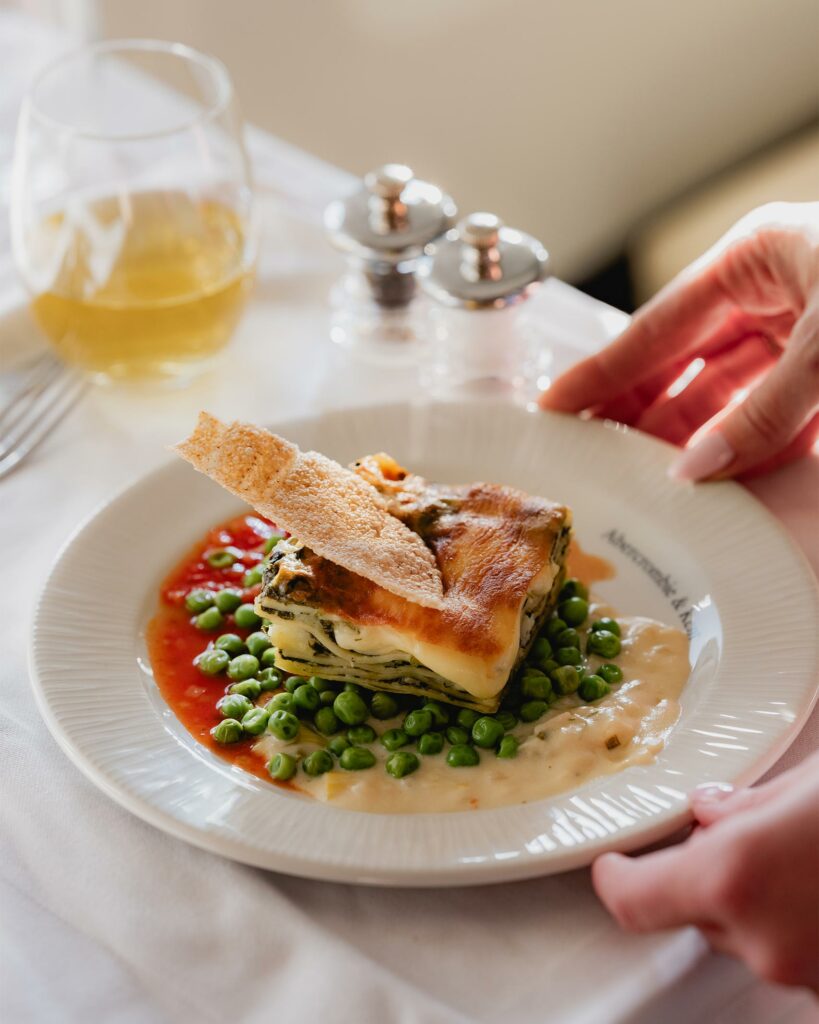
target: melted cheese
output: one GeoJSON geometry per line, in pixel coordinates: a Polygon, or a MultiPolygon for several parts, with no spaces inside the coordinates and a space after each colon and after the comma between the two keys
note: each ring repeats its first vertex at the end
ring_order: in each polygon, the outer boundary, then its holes
{"type": "MultiPolygon", "coordinates": [[[[480,765],[468,768],[451,768],[442,754],[422,757],[419,771],[398,781],[388,775],[383,765],[390,753],[378,742],[371,745],[378,764],[366,771],[346,772],[338,768],[314,779],[299,771],[295,781],[299,789],[315,798],[351,810],[384,813],[419,813],[460,811],[526,803],[581,786],[592,778],[618,772],[630,766],[651,764],[662,749],[667,735],[680,715],[679,697],[689,673],[688,642],[683,632],[645,618],[618,618],[623,632],[623,649],[616,661],[625,678],[605,699],[586,705],[573,696],[561,698],[541,720],[534,724],[518,723],[513,732],[520,742],[518,757],[509,760],[498,758],[490,751],[480,750],[480,765]]],[[[268,734],[255,744],[254,750],[266,760],[281,749],[302,756],[324,743],[304,733],[296,743],[287,744],[268,734]]],[[[401,724],[401,718],[377,723],[379,733],[401,724]]],[[[592,611],[593,617],[611,613],[611,608],[598,604],[592,611]]]]}
{"type": "MultiPolygon", "coordinates": [[[[481,699],[494,697],[503,689],[517,656],[520,638],[519,624],[507,634],[505,646],[498,655],[490,658],[427,642],[410,633],[391,626],[358,626],[353,628],[343,620],[328,616],[333,625],[340,656],[347,650],[351,654],[394,655],[396,659],[413,658],[428,668],[459,686],[472,695],[481,699]]],[[[310,661],[314,636],[306,626],[294,621],[273,618],[268,629],[271,642],[287,656],[310,661]]]]}

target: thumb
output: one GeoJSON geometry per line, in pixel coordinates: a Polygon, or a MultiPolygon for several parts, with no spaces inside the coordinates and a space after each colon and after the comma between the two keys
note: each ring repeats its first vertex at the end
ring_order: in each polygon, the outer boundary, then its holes
{"type": "Polygon", "coordinates": [[[790,444],[819,405],[819,310],[811,309],[805,313],[794,329],[790,344],[779,361],[756,388],[710,432],[682,454],[670,469],[671,476],[685,480],[719,479],[741,474],[774,457],[790,444]]]}
{"type": "MultiPolygon", "coordinates": [[[[785,792],[793,786],[796,780],[806,774],[801,765],[798,773],[793,769],[783,772],[767,782],[752,788],[735,789],[732,785],[724,783],[709,783],[698,786],[693,790],[691,797],[691,807],[699,825],[708,826],[723,819],[761,806],[772,801],[778,801],[785,792]]],[[[813,761],[819,769],[819,761],[814,758],[813,761]]],[[[811,764],[810,760],[805,764],[811,764]]]]}
{"type": "Polygon", "coordinates": [[[698,823],[706,827],[719,821],[768,801],[769,797],[764,788],[735,790],[709,786],[696,788],[692,795],[691,802],[692,811],[698,823]]]}

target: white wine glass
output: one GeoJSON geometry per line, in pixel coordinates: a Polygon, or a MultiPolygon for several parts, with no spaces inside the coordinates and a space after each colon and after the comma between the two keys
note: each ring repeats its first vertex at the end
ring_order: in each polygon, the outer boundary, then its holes
{"type": "Polygon", "coordinates": [[[112,40],[89,46],[60,57],[38,76],[23,103],[18,125],[12,181],[12,238],[15,261],[29,291],[33,316],[61,357],[101,382],[154,378],[182,385],[211,365],[231,336],[252,285],[256,249],[249,168],[242,136],[242,123],[228,71],[218,60],[180,44],[151,40],[112,40]]]}

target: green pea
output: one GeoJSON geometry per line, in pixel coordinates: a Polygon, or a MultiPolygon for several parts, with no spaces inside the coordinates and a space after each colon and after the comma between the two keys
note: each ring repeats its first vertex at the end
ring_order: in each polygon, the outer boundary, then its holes
{"type": "Polygon", "coordinates": [[[224,620],[223,616],[215,606],[212,606],[195,617],[193,621],[196,628],[205,631],[210,631],[218,629],[222,624],[224,620]]]}
{"type": "Polygon", "coordinates": [[[623,678],[623,673],[618,665],[611,663],[604,663],[597,669],[595,674],[602,677],[609,685],[619,683],[623,678]]]}
{"type": "Polygon", "coordinates": [[[217,608],[224,614],[231,614],[239,607],[242,602],[242,595],[240,591],[232,588],[225,588],[216,593],[214,600],[217,608]]]}
{"type": "Polygon", "coordinates": [[[442,733],[438,732],[428,732],[419,737],[417,745],[418,751],[424,755],[434,755],[440,753],[444,745],[444,737],[442,733]]]}
{"type": "Polygon", "coordinates": [[[422,710],[429,712],[432,716],[432,728],[438,728],[446,726],[449,721],[449,710],[443,705],[435,701],[426,701],[423,706],[422,710]]]}
{"type": "Polygon", "coordinates": [[[458,712],[456,719],[458,725],[465,730],[469,731],[480,716],[477,712],[471,709],[463,708],[458,712]]]}
{"type": "Polygon", "coordinates": [[[283,685],[289,693],[293,693],[299,687],[305,684],[305,680],[304,677],[298,676],[288,676],[285,680],[283,685]]]}
{"type": "Polygon", "coordinates": [[[618,636],[621,636],[621,628],[618,622],[612,618],[605,617],[600,619],[593,621],[590,627],[591,632],[603,630],[613,633],[618,636]]]}
{"type": "Polygon", "coordinates": [[[524,699],[531,700],[546,700],[552,694],[552,685],[549,677],[544,674],[537,676],[525,676],[521,683],[521,692],[524,699]]]}
{"type": "Polygon", "coordinates": [[[227,568],[233,565],[242,554],[235,548],[227,548],[223,549],[217,549],[208,553],[204,558],[212,568],[220,569],[227,568]]]}
{"type": "Polygon", "coordinates": [[[369,714],[367,705],[358,693],[349,691],[345,688],[343,692],[337,695],[334,701],[333,708],[338,718],[346,725],[350,726],[364,724],[369,714]]]}
{"type": "Polygon", "coordinates": [[[282,752],[274,755],[268,765],[268,771],[273,778],[282,781],[287,781],[295,775],[297,768],[297,760],[292,755],[282,752]]]}
{"type": "Polygon", "coordinates": [[[242,654],[232,659],[227,669],[227,674],[229,678],[238,681],[248,679],[256,674],[260,669],[260,665],[258,659],[251,654],[242,654]]]}
{"type": "Polygon", "coordinates": [[[399,709],[397,701],[389,694],[382,692],[377,692],[372,696],[371,707],[371,712],[374,718],[380,720],[384,720],[397,716],[399,709]]]}
{"type": "Polygon", "coordinates": [[[330,706],[325,706],[316,711],[314,718],[314,723],[317,730],[324,735],[329,736],[338,732],[340,728],[340,722],[330,706]]]}
{"type": "Polygon", "coordinates": [[[519,742],[514,736],[506,735],[501,740],[497,750],[497,756],[501,758],[513,758],[517,756],[519,746],[519,742]]]}
{"type": "Polygon", "coordinates": [[[556,637],[556,648],[580,648],[581,641],[580,636],[577,630],[571,627],[568,627],[556,637]]]}
{"type": "Polygon", "coordinates": [[[268,555],[284,537],[280,532],[273,532],[265,541],[262,548],[264,554],[268,555]]]}
{"type": "Polygon", "coordinates": [[[286,692],[275,694],[270,700],[266,706],[270,711],[283,710],[295,715],[296,713],[296,707],[292,694],[286,692]]]}
{"type": "Polygon", "coordinates": [[[323,678],[317,675],[314,675],[307,678],[306,682],[318,691],[320,692],[326,689],[333,689],[333,684],[324,680],[323,678]]]}
{"type": "Polygon", "coordinates": [[[580,682],[580,675],[575,667],[570,665],[558,668],[552,675],[552,682],[555,692],[560,695],[564,695],[572,693],[576,691],[580,682]]]}
{"type": "Polygon", "coordinates": [[[380,737],[380,741],[385,748],[390,751],[394,751],[409,743],[409,738],[404,729],[396,728],[385,731],[380,737]]]}
{"type": "Polygon", "coordinates": [[[579,689],[579,695],[584,701],[591,702],[598,700],[605,696],[610,692],[610,688],[608,684],[604,679],[597,675],[588,675],[582,679],[579,689]]]}
{"type": "Polygon", "coordinates": [[[278,738],[285,741],[293,740],[297,735],[300,728],[300,724],[298,718],[292,713],[282,709],[278,709],[270,714],[267,727],[269,732],[278,738]]]}
{"type": "Polygon", "coordinates": [[[198,669],[205,675],[214,676],[219,674],[226,669],[230,661],[230,658],[226,651],[211,648],[205,651],[196,659],[195,663],[198,669]]]}
{"type": "Polygon", "coordinates": [[[525,722],[534,722],[543,716],[547,711],[549,706],[547,702],[543,700],[532,700],[521,705],[520,712],[520,718],[525,722]]]}
{"type": "Polygon", "coordinates": [[[261,664],[266,668],[273,668],[276,664],[277,651],[274,647],[270,646],[261,654],[260,659],[261,664]]]}
{"type": "Polygon", "coordinates": [[[250,634],[245,641],[247,647],[250,654],[258,658],[267,650],[271,647],[271,642],[265,633],[261,631],[257,631],[250,634]]]}
{"type": "Polygon", "coordinates": [[[530,658],[534,661],[539,663],[552,657],[552,646],[548,638],[542,636],[537,638],[530,651],[530,658]]]}
{"type": "Polygon", "coordinates": [[[262,566],[258,565],[245,572],[242,578],[242,586],[245,588],[251,588],[261,583],[263,577],[262,566]]]}
{"type": "Polygon", "coordinates": [[[217,743],[224,744],[229,744],[237,742],[243,737],[243,731],[240,722],[232,718],[226,718],[211,729],[210,734],[217,743]]]}
{"type": "Polygon", "coordinates": [[[349,692],[354,693],[360,695],[363,693],[363,688],[357,684],[349,682],[343,685],[343,692],[349,692]]]}
{"type": "Polygon", "coordinates": [[[332,757],[328,751],[323,749],[312,751],[303,761],[303,769],[308,775],[317,776],[332,770],[333,766],[333,761],[332,757]]]}
{"type": "Polygon", "coordinates": [[[259,735],[265,731],[269,717],[269,713],[265,708],[255,707],[246,713],[241,722],[243,730],[250,735],[259,735]]]}
{"type": "Polygon", "coordinates": [[[577,577],[571,577],[566,580],[561,588],[558,598],[562,601],[576,597],[580,598],[587,601],[589,596],[588,588],[577,577]]]}
{"type": "Polygon", "coordinates": [[[219,636],[213,644],[218,649],[226,651],[231,658],[235,658],[242,654],[246,653],[246,647],[243,641],[237,634],[231,633],[227,633],[219,636]]]}
{"type": "Polygon", "coordinates": [[[446,729],[445,735],[447,740],[451,745],[456,746],[467,744],[470,737],[470,732],[459,726],[451,726],[446,729]]]}
{"type": "Polygon", "coordinates": [[[243,629],[257,630],[263,620],[256,614],[253,604],[246,603],[239,606],[234,613],[234,620],[237,626],[243,629]]]}
{"type": "Polygon", "coordinates": [[[432,714],[428,710],[422,709],[418,709],[408,713],[404,720],[403,727],[405,732],[412,737],[417,737],[427,732],[432,728],[433,720],[432,714]]]}
{"type": "Polygon", "coordinates": [[[487,716],[482,716],[473,724],[471,736],[474,742],[477,746],[488,749],[493,748],[499,743],[504,733],[503,727],[498,721],[491,717],[487,716]]]}
{"type": "Polygon", "coordinates": [[[309,684],[303,684],[297,687],[293,693],[294,704],[301,710],[307,713],[313,714],[321,707],[321,703],[318,691],[309,684]]]}
{"type": "Polygon", "coordinates": [[[339,758],[339,763],[342,768],[353,771],[371,768],[375,764],[376,760],[375,756],[372,751],[365,747],[354,746],[350,746],[342,752],[339,758]]]}
{"type": "Polygon", "coordinates": [[[621,639],[615,634],[606,630],[601,630],[588,633],[587,646],[587,651],[608,659],[615,657],[621,652],[621,639]]]}
{"type": "Polygon", "coordinates": [[[408,752],[400,751],[402,752],[393,753],[386,761],[385,767],[388,774],[397,779],[403,778],[417,770],[421,763],[415,754],[408,752]]]}
{"type": "Polygon", "coordinates": [[[350,742],[355,745],[365,745],[373,742],[376,738],[376,731],[370,726],[366,724],[352,727],[347,732],[347,737],[350,742]]]}
{"type": "Polygon", "coordinates": [[[574,647],[564,647],[557,650],[557,660],[560,666],[580,666],[583,661],[583,657],[579,649],[574,647]]]}
{"type": "Polygon", "coordinates": [[[251,700],[257,699],[261,692],[261,686],[257,680],[253,679],[247,679],[234,683],[229,687],[228,692],[232,694],[238,694],[246,697],[251,700]]]}
{"type": "Polygon", "coordinates": [[[555,669],[559,668],[560,666],[559,662],[554,659],[550,659],[542,664],[543,671],[548,675],[551,676],[555,669]]]}
{"type": "Polygon", "coordinates": [[[502,725],[503,729],[507,732],[514,728],[517,724],[517,717],[513,712],[506,710],[500,710],[493,717],[502,725]]]}
{"type": "Polygon", "coordinates": [[[580,596],[574,596],[562,602],[559,606],[560,617],[566,622],[568,626],[577,626],[582,624],[588,616],[588,602],[580,596]]]}
{"type": "Polygon", "coordinates": [[[351,745],[344,735],[337,735],[328,741],[327,748],[331,753],[338,757],[351,745]]]}
{"type": "Polygon", "coordinates": [[[185,598],[185,606],[188,612],[192,614],[198,614],[203,612],[209,608],[214,604],[215,597],[212,591],[199,588],[190,591],[185,598]]]}
{"type": "Polygon", "coordinates": [[[268,667],[261,670],[257,677],[263,692],[267,692],[277,690],[281,685],[281,675],[272,668],[268,667]]]}
{"type": "Polygon", "coordinates": [[[527,666],[524,670],[521,677],[521,682],[526,678],[543,678],[547,673],[541,668],[532,666],[527,666]]]}
{"type": "Polygon", "coordinates": [[[330,707],[333,705],[337,694],[334,690],[327,689],[319,692],[319,698],[322,705],[330,707]]]}
{"type": "Polygon", "coordinates": [[[250,700],[246,697],[240,694],[229,694],[224,696],[216,703],[216,707],[224,718],[233,718],[240,721],[244,716],[253,706],[250,700]]]}
{"type": "Polygon", "coordinates": [[[556,637],[567,627],[567,623],[558,617],[551,618],[546,626],[545,633],[548,640],[553,643],[556,641],[556,637]]]}
{"type": "Polygon", "coordinates": [[[446,759],[448,764],[453,767],[460,767],[475,766],[479,764],[480,756],[475,748],[467,744],[458,744],[451,747],[447,754],[446,759]]]}

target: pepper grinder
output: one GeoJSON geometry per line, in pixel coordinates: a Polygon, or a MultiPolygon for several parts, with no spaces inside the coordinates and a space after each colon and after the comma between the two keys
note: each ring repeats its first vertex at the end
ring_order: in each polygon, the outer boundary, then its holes
{"type": "Polygon", "coordinates": [[[416,360],[427,338],[425,301],[416,294],[416,274],[427,244],[451,228],[458,211],[452,199],[436,186],[415,177],[411,168],[400,164],[386,164],[366,174],[362,188],[349,197],[332,202],[325,211],[324,222],[330,241],[347,256],[347,271],[331,292],[331,339],[370,362],[392,365],[408,364],[416,360]]]}
{"type": "Polygon", "coordinates": [[[535,237],[505,226],[496,215],[478,211],[463,219],[441,239],[427,247],[429,259],[418,273],[422,289],[438,303],[431,316],[433,340],[422,373],[422,383],[434,398],[503,398],[525,406],[534,402],[553,359],[542,324],[530,312],[528,300],[548,274],[549,253],[535,237]]]}

